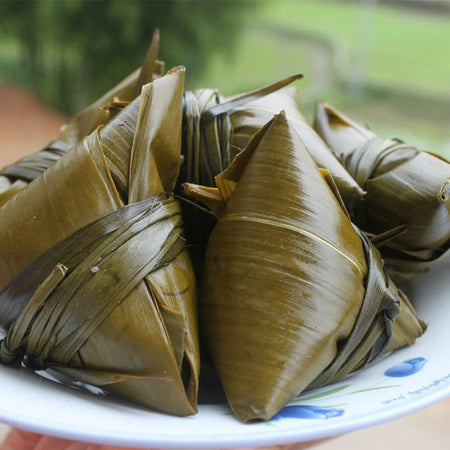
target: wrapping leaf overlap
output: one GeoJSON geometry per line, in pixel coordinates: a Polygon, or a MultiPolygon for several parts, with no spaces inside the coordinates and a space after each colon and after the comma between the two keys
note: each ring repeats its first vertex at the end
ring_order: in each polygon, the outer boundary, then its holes
{"type": "Polygon", "coordinates": [[[107,157],[110,149],[106,129],[94,131],[12,198],[0,211],[3,226],[1,230],[0,324],[8,333],[2,344],[0,356],[4,363],[24,363],[35,369],[51,368],[79,380],[102,386],[109,391],[159,410],[179,415],[193,414],[196,410],[199,366],[195,281],[182,234],[181,211],[177,201],[167,196],[177,180],[180,162],[182,103],[184,68],[180,67],[144,86],[133,133],[114,142],[119,154],[128,156],[115,170],[120,180],[125,180],[126,197],[119,192],[111,174],[111,165],[107,157]]]}
{"type": "MultiPolygon", "coordinates": [[[[408,300],[385,275],[379,254],[366,238],[355,228],[325,179],[311,158],[291,123],[284,114],[280,114],[260,130],[226,170],[216,177],[217,189],[189,185],[185,188],[200,200],[217,206],[218,222],[211,235],[207,250],[200,300],[200,314],[203,333],[225,389],[229,403],[238,417],[245,422],[272,417],[293,397],[308,387],[335,381],[373,360],[389,343],[395,318],[408,300]]],[[[423,324],[414,316],[414,338],[423,333],[423,324]]]]}
{"type": "Polygon", "coordinates": [[[363,192],[338,161],[304,118],[295,88],[283,88],[288,84],[302,77],[300,75],[290,77],[258,90],[225,99],[212,89],[204,89],[185,93],[185,112],[187,129],[184,147],[186,162],[188,169],[185,179],[190,182],[207,186],[214,186],[214,176],[226,168],[234,156],[244,149],[251,137],[271,119],[274,115],[283,109],[300,136],[317,165],[330,171],[334,179],[348,210],[351,211],[356,207],[363,196],[363,192]]]}
{"type": "Polygon", "coordinates": [[[364,230],[373,234],[382,234],[392,229],[403,227],[403,232],[390,239],[381,250],[393,276],[400,281],[406,281],[419,275],[434,265],[448,261],[450,254],[450,163],[441,157],[415,148],[397,139],[383,139],[378,137],[370,130],[358,124],[326,103],[320,102],[316,114],[315,128],[342,162],[349,172],[367,193],[366,199],[359,211],[357,219],[359,224],[364,230]]]}
{"type": "Polygon", "coordinates": [[[196,412],[200,364],[195,276],[186,247],[188,241],[200,279],[200,326],[204,342],[221,379],[231,408],[242,422],[270,419],[291,399],[303,391],[337,381],[368,364],[383,353],[412,343],[426,330],[409,301],[389,277],[375,243],[380,246],[398,279],[410,278],[449,255],[449,163],[394,140],[383,140],[323,104],[318,108],[317,134],[305,119],[295,89],[285,87],[303,76],[295,75],[268,86],[225,99],[213,88],[184,92],[184,67],[178,66],[163,74],[164,64],[157,60],[160,36],[157,30],[141,67],[74,118],[46,148],[0,171],[0,326],[7,334],[0,342],[0,363],[54,371],[65,377],[100,386],[104,390],[167,413],[186,416],[196,412]],[[206,206],[208,214],[194,202],[179,204],[173,194],[183,184],[187,194],[206,206]],[[422,191],[418,186],[425,181],[413,173],[420,168],[428,179],[422,191]],[[368,236],[350,221],[356,218],[368,236]]]}

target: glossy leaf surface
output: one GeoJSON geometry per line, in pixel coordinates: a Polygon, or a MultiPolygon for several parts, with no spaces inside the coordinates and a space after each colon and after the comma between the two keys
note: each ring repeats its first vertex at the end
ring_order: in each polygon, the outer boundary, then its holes
{"type": "Polygon", "coordinates": [[[127,196],[120,194],[111,173],[109,160],[105,157],[108,142],[98,130],[94,131],[10,200],[0,211],[2,224],[0,258],[3,269],[0,279],[0,317],[2,326],[9,332],[0,352],[2,362],[23,362],[32,368],[51,368],[77,379],[102,386],[107,390],[150,407],[178,415],[193,414],[196,410],[199,363],[195,280],[182,236],[181,212],[177,202],[164,193],[175,184],[180,162],[182,100],[185,69],[180,67],[144,87],[142,100],[139,105],[135,130],[131,138],[115,141],[119,154],[127,154],[128,166],[119,165],[115,172],[126,181],[127,196]],[[68,269],[49,292],[39,286],[49,286],[48,276],[60,265],[68,269]]]}
{"type": "Polygon", "coordinates": [[[397,139],[383,139],[376,136],[373,132],[357,123],[326,103],[321,101],[317,106],[315,126],[317,131],[342,161],[349,172],[367,193],[363,207],[359,212],[358,223],[361,228],[373,234],[381,234],[400,226],[405,226],[405,232],[390,240],[381,250],[385,259],[391,268],[392,275],[402,281],[416,277],[432,266],[449,260],[450,253],[450,163],[443,158],[416,148],[397,139]]]}

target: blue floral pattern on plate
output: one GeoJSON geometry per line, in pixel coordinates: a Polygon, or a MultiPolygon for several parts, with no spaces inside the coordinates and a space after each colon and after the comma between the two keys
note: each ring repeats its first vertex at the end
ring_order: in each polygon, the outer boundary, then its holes
{"type": "Polygon", "coordinates": [[[386,370],[383,374],[389,377],[405,377],[410,376],[420,371],[423,367],[427,361],[424,357],[417,357],[410,359],[406,360],[386,370]]]}
{"type": "MultiPolygon", "coordinates": [[[[342,416],[345,412],[345,409],[332,406],[321,406],[306,404],[289,404],[273,417],[270,422],[291,418],[300,419],[306,419],[325,420],[342,416]]],[[[297,403],[325,398],[335,400],[344,396],[395,388],[403,385],[386,385],[383,383],[389,379],[385,379],[373,385],[357,390],[347,390],[352,384],[347,384],[339,386],[317,393],[310,395],[300,395],[293,400],[292,403],[297,403]]],[[[387,369],[383,374],[388,377],[405,377],[410,376],[420,371],[428,361],[423,357],[414,357],[406,360],[387,369]]]]}
{"type": "Polygon", "coordinates": [[[283,408],[278,414],[274,416],[272,420],[278,420],[286,418],[308,419],[312,419],[325,420],[331,418],[338,417],[344,414],[345,410],[340,408],[324,407],[320,406],[308,405],[290,405],[283,408]]]}

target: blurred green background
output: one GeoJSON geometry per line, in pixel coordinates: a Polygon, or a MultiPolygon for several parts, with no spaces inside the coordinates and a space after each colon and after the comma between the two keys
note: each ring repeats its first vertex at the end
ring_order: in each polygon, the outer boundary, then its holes
{"type": "Polygon", "coordinates": [[[320,1],[283,0],[237,1],[166,0],[162,1],[74,0],[19,1],[1,0],[0,5],[0,83],[14,83],[34,91],[51,107],[70,114],[85,106],[138,66],[143,58],[154,27],[161,29],[161,58],[168,66],[182,64],[187,67],[187,88],[216,87],[226,96],[253,89],[295,73],[303,73],[305,78],[297,84],[306,113],[311,117],[315,101],[324,98],[359,121],[366,122],[381,135],[399,137],[416,145],[450,157],[450,2],[429,0],[380,1],[320,1]]]}

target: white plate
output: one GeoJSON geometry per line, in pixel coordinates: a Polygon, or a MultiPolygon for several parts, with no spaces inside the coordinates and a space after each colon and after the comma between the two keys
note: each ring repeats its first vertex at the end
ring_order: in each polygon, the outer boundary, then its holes
{"type": "Polygon", "coordinates": [[[181,418],[160,414],[110,398],[77,391],[26,372],[0,367],[0,422],[50,435],[91,442],[139,447],[190,448],[211,448],[290,443],[336,435],[396,418],[428,406],[450,396],[450,327],[448,323],[450,316],[450,279],[447,274],[450,266],[445,266],[428,274],[408,287],[408,292],[421,316],[429,325],[427,332],[414,346],[400,350],[341,382],[306,394],[292,402],[283,412],[284,417],[264,423],[243,425],[234,418],[226,405],[200,405],[197,416],[181,418]]]}

